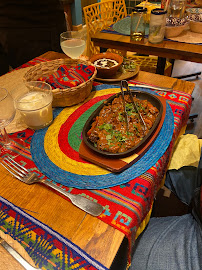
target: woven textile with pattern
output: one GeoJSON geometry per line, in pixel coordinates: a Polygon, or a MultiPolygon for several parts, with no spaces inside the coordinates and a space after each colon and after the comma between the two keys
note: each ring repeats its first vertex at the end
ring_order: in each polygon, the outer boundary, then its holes
{"type": "Polygon", "coordinates": [[[32,217],[22,210],[6,200],[0,196],[0,228],[5,234],[9,234],[14,240],[18,241],[27,252],[33,260],[37,267],[44,269],[50,270],[54,269],[61,270],[67,269],[68,270],[72,269],[77,270],[107,270],[107,268],[102,265],[87,254],[77,246],[69,240],[65,238],[61,235],[44,224],[32,217]]]}
{"type": "Polygon", "coordinates": [[[37,80],[42,81],[44,81],[51,85],[54,90],[54,88],[58,88],[62,89],[65,88],[69,88],[77,86],[85,82],[91,78],[95,70],[95,66],[89,66],[82,64],[78,64],[78,66],[69,68],[65,65],[61,65],[57,70],[56,72],[45,77],[41,77],[37,80]]]}
{"type": "MultiPolygon", "coordinates": [[[[79,189],[66,186],[63,184],[59,184],[65,189],[74,194],[79,194],[97,201],[103,205],[105,210],[98,218],[100,219],[121,231],[129,238],[132,247],[138,227],[146,216],[152,205],[153,200],[158,190],[159,186],[167,167],[168,160],[170,156],[174,140],[187,119],[191,102],[191,99],[189,95],[179,93],[164,93],[160,93],[169,100],[170,105],[174,114],[174,125],[175,127],[172,141],[167,149],[160,159],[148,170],[139,176],[125,183],[110,188],[89,190],[90,189],[79,189]]],[[[77,143],[81,141],[78,137],[78,141],[65,141],[63,136],[63,144],[61,144],[61,151],[65,151],[66,146],[67,148],[65,153],[71,161],[68,165],[72,164],[71,170],[75,170],[74,163],[81,162],[75,149],[79,149],[77,143]],[[71,144],[69,149],[66,144],[71,144]],[[71,147],[73,151],[68,151],[71,147]]],[[[21,156],[16,158],[16,161],[20,162],[26,167],[36,172],[43,177],[39,172],[32,160],[29,153],[22,152],[21,156]]],[[[33,131],[27,130],[18,133],[18,136],[24,138],[27,143],[31,140],[33,131]]],[[[115,177],[112,173],[112,175],[105,172],[101,169],[97,168],[98,175],[93,174],[93,178],[106,177],[115,177]]],[[[89,177],[90,177],[91,165],[84,161],[82,161],[85,167],[86,164],[89,177]]],[[[62,113],[66,109],[58,109],[59,111],[58,117],[60,117],[62,113]]],[[[62,131],[65,127],[65,125],[60,125],[59,129],[62,135],[62,131]]],[[[40,163],[44,158],[44,162],[47,162],[42,153],[42,159],[39,159],[40,163]]],[[[68,129],[64,135],[67,139],[67,133],[72,132],[68,129]]],[[[37,155],[40,156],[39,149],[37,147],[37,155]]],[[[41,148],[41,152],[43,152],[43,145],[41,148]]],[[[74,176],[78,178],[78,173],[74,176]]],[[[127,177],[131,176],[126,173],[127,177]]],[[[37,136],[36,132],[33,136],[37,136]]],[[[55,134],[51,137],[55,138],[55,134]]],[[[59,174],[57,170],[55,174],[59,174]]],[[[45,163],[43,163],[42,161],[43,168],[45,163]]],[[[61,140],[60,136],[57,137],[61,140]]],[[[59,172],[61,169],[59,166],[59,172]]],[[[50,139],[49,142],[51,144],[50,139]]]]}

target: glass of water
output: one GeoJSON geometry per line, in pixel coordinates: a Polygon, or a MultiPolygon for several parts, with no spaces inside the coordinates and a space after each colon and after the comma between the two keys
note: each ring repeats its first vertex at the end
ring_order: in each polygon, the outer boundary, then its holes
{"type": "Polygon", "coordinates": [[[75,59],[79,58],[84,51],[85,50],[86,42],[84,35],[81,32],[77,31],[67,31],[60,34],[60,44],[63,51],[66,55],[73,59],[75,59]]]}

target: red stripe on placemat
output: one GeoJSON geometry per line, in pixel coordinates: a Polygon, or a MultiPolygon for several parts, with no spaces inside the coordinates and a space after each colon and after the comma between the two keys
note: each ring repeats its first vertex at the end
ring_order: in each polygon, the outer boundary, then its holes
{"type": "Polygon", "coordinates": [[[85,163],[89,163],[80,157],[78,152],[73,149],[70,145],[68,141],[68,135],[70,130],[75,123],[78,118],[86,111],[91,107],[97,103],[99,101],[104,100],[108,98],[114,94],[108,94],[110,95],[105,95],[94,98],[87,102],[82,106],[80,107],[68,117],[68,118],[61,126],[58,136],[58,143],[61,151],[70,158],[76,161],[82,162],[85,163]]]}

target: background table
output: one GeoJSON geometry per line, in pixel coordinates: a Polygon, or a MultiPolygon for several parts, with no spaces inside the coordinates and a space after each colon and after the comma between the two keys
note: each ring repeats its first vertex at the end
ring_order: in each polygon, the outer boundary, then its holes
{"type": "MultiPolygon", "coordinates": [[[[124,237],[124,234],[98,219],[87,214],[82,211],[50,190],[45,187],[36,185],[28,186],[25,185],[19,181],[12,181],[12,177],[4,168],[0,167],[2,185],[0,195],[16,205],[24,209],[24,211],[46,224],[69,239],[94,258],[108,268],[109,268],[121,244],[124,237]],[[14,197],[12,191],[17,189],[17,192],[14,197]],[[36,194],[41,194],[36,201],[36,194]],[[9,181],[12,185],[5,185],[9,181]],[[40,200],[44,197],[43,201],[40,200]]],[[[170,87],[176,79],[140,71],[135,80],[163,86],[170,87]]],[[[194,83],[178,80],[175,89],[183,89],[184,92],[191,94],[194,88],[194,83]]],[[[40,57],[52,60],[66,56],[53,52],[48,52],[40,57]]]]}
{"type": "Polygon", "coordinates": [[[130,41],[130,36],[121,35],[110,33],[96,32],[91,38],[95,46],[99,46],[101,48],[113,48],[119,50],[134,52],[145,55],[153,55],[158,56],[161,61],[158,62],[157,69],[156,73],[163,75],[166,58],[184,60],[193,62],[202,63],[202,46],[197,44],[193,44],[180,42],[176,42],[168,40],[164,40],[161,44],[151,44],[146,37],[143,41],[138,42],[130,41]]]}

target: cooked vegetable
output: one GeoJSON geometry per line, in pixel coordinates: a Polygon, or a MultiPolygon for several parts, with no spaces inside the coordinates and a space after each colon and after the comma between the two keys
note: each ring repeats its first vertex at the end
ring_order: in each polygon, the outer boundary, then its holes
{"type": "Polygon", "coordinates": [[[135,97],[134,95],[133,99],[141,114],[146,124],[146,130],[137,112],[134,108],[128,95],[125,95],[126,110],[128,115],[129,123],[128,130],[125,121],[125,115],[122,97],[120,96],[115,97],[111,103],[104,105],[99,114],[92,123],[91,128],[87,133],[88,138],[94,145],[97,149],[113,153],[121,153],[126,151],[137,145],[148,133],[152,127],[159,113],[159,110],[146,100],[141,100],[135,97]]]}

